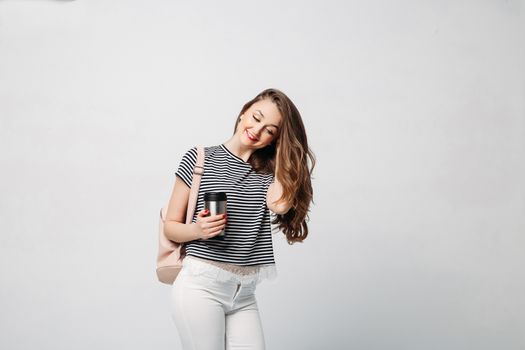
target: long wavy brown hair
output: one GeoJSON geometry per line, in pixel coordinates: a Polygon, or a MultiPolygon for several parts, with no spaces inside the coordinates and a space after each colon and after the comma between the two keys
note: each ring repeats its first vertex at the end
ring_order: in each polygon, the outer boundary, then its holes
{"type": "Polygon", "coordinates": [[[255,171],[265,173],[275,173],[276,157],[278,144],[280,158],[278,162],[280,167],[277,177],[283,188],[281,200],[291,204],[289,211],[283,215],[277,214],[275,219],[272,223],[277,225],[286,237],[289,244],[303,241],[308,235],[308,215],[310,204],[313,200],[313,191],[311,182],[312,172],[315,166],[315,156],[308,146],[307,137],[300,113],[292,101],[280,90],[273,88],[269,88],[264,90],[243,106],[237,118],[234,128],[235,135],[241,115],[251,107],[255,102],[266,99],[274,103],[280,112],[282,119],[279,132],[275,140],[269,145],[252,153],[248,161],[255,171]]]}

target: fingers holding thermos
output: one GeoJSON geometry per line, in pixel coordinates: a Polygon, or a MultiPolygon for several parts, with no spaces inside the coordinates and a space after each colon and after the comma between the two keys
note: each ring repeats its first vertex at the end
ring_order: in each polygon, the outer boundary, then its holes
{"type": "Polygon", "coordinates": [[[218,238],[224,237],[227,220],[226,193],[222,192],[208,192],[204,194],[204,209],[197,215],[197,225],[199,229],[198,234],[199,238],[206,239],[218,236],[218,238]]]}
{"type": "MultiPolygon", "coordinates": [[[[227,211],[227,196],[225,192],[205,192],[204,195],[204,208],[209,210],[209,216],[223,216],[223,219],[226,219],[227,211]]],[[[226,221],[221,222],[220,226],[213,226],[219,231],[214,231],[215,235],[222,238],[225,234],[226,221]]]]}

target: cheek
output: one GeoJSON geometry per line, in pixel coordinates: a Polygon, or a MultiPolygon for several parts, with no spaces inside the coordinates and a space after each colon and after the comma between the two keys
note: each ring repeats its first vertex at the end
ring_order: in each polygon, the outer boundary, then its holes
{"type": "Polygon", "coordinates": [[[274,136],[269,134],[266,132],[265,131],[262,137],[261,136],[261,141],[266,142],[264,143],[269,143],[273,142],[274,138],[274,136]]]}
{"type": "Polygon", "coordinates": [[[246,127],[244,122],[242,120],[238,123],[237,127],[237,131],[239,132],[243,132],[246,127]]]}
{"type": "Polygon", "coordinates": [[[245,129],[250,127],[250,125],[249,121],[243,120],[241,119],[239,123],[238,128],[239,128],[241,132],[245,129]]]}

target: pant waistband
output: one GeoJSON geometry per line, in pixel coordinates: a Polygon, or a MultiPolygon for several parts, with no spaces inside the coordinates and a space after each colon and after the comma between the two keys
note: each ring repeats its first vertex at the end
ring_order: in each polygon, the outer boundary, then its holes
{"type": "Polygon", "coordinates": [[[251,284],[259,282],[261,277],[258,271],[254,273],[245,275],[237,274],[223,269],[213,264],[191,256],[186,256],[183,260],[182,264],[184,269],[193,276],[205,276],[221,282],[233,282],[241,284],[251,284]]]}

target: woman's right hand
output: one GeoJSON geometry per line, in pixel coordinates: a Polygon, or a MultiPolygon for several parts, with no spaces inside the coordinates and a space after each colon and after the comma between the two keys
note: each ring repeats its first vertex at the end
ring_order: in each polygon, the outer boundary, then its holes
{"type": "Polygon", "coordinates": [[[208,216],[210,210],[206,209],[199,212],[196,220],[195,227],[197,239],[208,239],[217,236],[225,227],[227,220],[227,215],[223,214],[208,216]]]}

